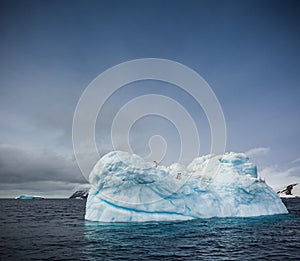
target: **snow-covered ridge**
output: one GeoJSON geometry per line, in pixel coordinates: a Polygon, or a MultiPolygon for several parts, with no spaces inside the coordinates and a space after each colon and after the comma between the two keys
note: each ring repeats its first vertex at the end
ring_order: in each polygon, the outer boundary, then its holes
{"type": "Polygon", "coordinates": [[[92,221],[107,222],[120,222],[166,220],[184,220],[198,218],[221,217],[241,217],[287,213],[287,209],[274,191],[261,179],[257,177],[257,169],[243,153],[229,153],[222,155],[208,155],[194,159],[187,167],[178,163],[168,166],[159,166],[155,167],[152,163],[146,162],[139,156],[125,152],[113,151],[102,157],[95,166],[89,177],[91,185],[86,206],[86,213],[85,218],[92,221]]]}
{"type": "Polygon", "coordinates": [[[89,192],[80,190],[75,192],[68,198],[71,199],[86,199],[88,197],[88,193],[89,192]]]}

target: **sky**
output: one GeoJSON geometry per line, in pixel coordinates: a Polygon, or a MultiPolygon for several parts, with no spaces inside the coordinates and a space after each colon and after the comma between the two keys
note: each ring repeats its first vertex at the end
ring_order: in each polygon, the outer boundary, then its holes
{"type": "MultiPolygon", "coordinates": [[[[67,197],[76,189],[86,187],[87,182],[78,168],[72,147],[72,122],[75,109],[80,97],[90,82],[106,69],[129,60],[143,58],[159,58],[168,59],[184,64],[197,72],[208,82],[219,101],[226,119],[227,137],[226,151],[245,152],[258,167],[259,175],[263,176],[271,186],[278,187],[300,181],[300,125],[299,121],[300,101],[300,1],[239,1],[219,0],[213,1],[93,1],[6,1],[0,0],[0,197],[14,197],[24,193],[52,197],[67,197]]],[[[201,137],[201,154],[209,153],[210,136],[209,125],[202,109],[188,96],[169,84],[153,81],[145,81],[131,84],[120,89],[108,99],[96,124],[96,140],[101,156],[111,149],[109,134],[113,117],[123,104],[140,95],[154,93],[171,97],[185,106],[194,119],[201,137]]],[[[131,133],[132,146],[139,155],[147,154],[149,138],[158,133],[165,137],[171,152],[179,146],[177,130],[168,122],[159,117],[149,116],[136,122],[131,133]]],[[[174,154],[168,153],[165,161],[166,165],[174,161],[174,154]]]]}

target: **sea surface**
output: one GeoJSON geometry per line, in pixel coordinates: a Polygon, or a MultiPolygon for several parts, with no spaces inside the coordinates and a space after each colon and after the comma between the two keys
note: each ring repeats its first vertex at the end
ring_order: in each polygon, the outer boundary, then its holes
{"type": "Polygon", "coordinates": [[[49,200],[28,200],[0,199],[0,260],[7,260],[300,260],[300,199],[288,199],[284,201],[290,212],[289,214],[246,218],[214,218],[175,222],[165,222],[101,224],[84,220],[85,200],[71,200],[65,199],[49,200]]]}

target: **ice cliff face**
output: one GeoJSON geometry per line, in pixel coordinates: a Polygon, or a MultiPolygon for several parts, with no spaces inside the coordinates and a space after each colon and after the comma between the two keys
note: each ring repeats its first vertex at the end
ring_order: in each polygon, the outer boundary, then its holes
{"type": "Polygon", "coordinates": [[[122,222],[174,220],[185,220],[197,218],[222,217],[241,217],[287,213],[286,208],[274,191],[262,180],[257,177],[257,169],[244,154],[230,153],[216,156],[208,155],[194,159],[187,167],[178,163],[172,165],[168,167],[164,166],[155,167],[150,163],[144,161],[141,157],[124,152],[115,151],[107,154],[101,158],[95,166],[90,175],[91,188],[88,196],[85,219],[93,221],[106,222],[122,222]]]}

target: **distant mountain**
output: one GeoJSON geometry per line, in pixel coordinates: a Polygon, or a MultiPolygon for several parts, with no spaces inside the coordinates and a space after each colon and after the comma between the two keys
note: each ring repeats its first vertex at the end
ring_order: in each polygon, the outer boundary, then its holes
{"type": "Polygon", "coordinates": [[[45,199],[43,197],[39,196],[25,195],[21,195],[15,198],[16,199],[27,199],[25,200],[32,199],[34,200],[39,199],[45,199]]]}
{"type": "Polygon", "coordinates": [[[76,192],[72,194],[69,198],[70,199],[86,199],[88,196],[88,192],[86,191],[76,191],[76,192]]]}
{"type": "Polygon", "coordinates": [[[276,192],[282,198],[293,198],[300,197],[300,187],[298,183],[293,183],[295,184],[291,184],[282,189],[276,192]]]}

